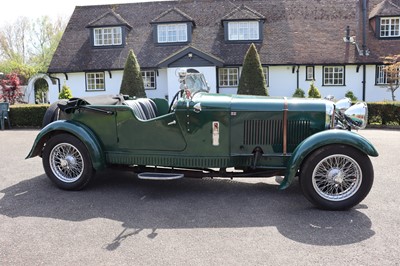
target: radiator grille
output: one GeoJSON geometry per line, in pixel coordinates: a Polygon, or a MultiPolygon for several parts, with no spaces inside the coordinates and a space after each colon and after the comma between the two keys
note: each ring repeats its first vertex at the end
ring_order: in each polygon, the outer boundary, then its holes
{"type": "MultiPolygon", "coordinates": [[[[244,123],[244,136],[243,145],[268,145],[283,144],[283,125],[282,120],[246,120],[244,123]]],[[[288,145],[295,145],[299,143],[310,135],[310,121],[306,120],[297,120],[293,121],[288,121],[288,145]]]]}
{"type": "Polygon", "coordinates": [[[275,144],[282,143],[282,120],[246,120],[244,124],[244,145],[270,145],[275,144]]]}
{"type": "Polygon", "coordinates": [[[288,145],[295,144],[293,145],[298,144],[310,135],[310,121],[306,120],[298,120],[294,121],[289,121],[288,126],[288,145]]]}

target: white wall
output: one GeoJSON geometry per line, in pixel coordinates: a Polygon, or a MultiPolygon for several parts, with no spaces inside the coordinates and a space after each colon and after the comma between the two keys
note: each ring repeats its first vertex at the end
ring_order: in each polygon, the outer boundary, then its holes
{"type": "Polygon", "coordinates": [[[167,70],[165,69],[158,69],[160,70],[156,71],[156,89],[150,89],[145,91],[148,98],[161,98],[165,99],[168,94],[167,81],[167,70]]]}
{"type": "MultiPolygon", "coordinates": [[[[122,71],[111,71],[111,77],[109,72],[104,72],[105,77],[105,81],[106,91],[86,91],[86,82],[85,73],[81,72],[75,73],[67,73],[68,81],[64,74],[51,75],[60,79],[60,89],[64,84],[70,87],[73,97],[84,97],[101,95],[108,94],[112,95],[119,94],[120,87],[123,73],[122,71]]],[[[58,101],[58,97],[59,89],[58,84],[49,86],[49,98],[50,102],[58,101]]]]}
{"type": "MultiPolygon", "coordinates": [[[[332,95],[337,99],[343,98],[347,91],[351,90],[358,99],[362,101],[363,91],[363,86],[362,82],[363,76],[363,67],[361,66],[357,69],[357,65],[349,65],[345,67],[345,76],[346,82],[345,86],[322,86],[322,66],[315,66],[315,79],[314,83],[319,90],[322,96],[332,95]]],[[[112,71],[110,76],[108,72],[104,72],[105,74],[106,91],[100,91],[94,92],[90,91],[86,91],[85,77],[85,73],[68,73],[68,81],[64,74],[52,75],[60,79],[61,87],[65,84],[71,88],[73,97],[94,96],[104,94],[119,94],[123,71],[112,71]]],[[[268,90],[270,96],[292,96],[297,86],[297,67],[293,70],[292,66],[269,66],[269,85],[268,90]]],[[[152,98],[167,98],[171,99],[179,89],[178,77],[176,75],[177,68],[159,69],[156,73],[156,90],[146,90],[147,97],[152,98]]],[[[376,101],[391,100],[391,95],[386,86],[379,86],[375,85],[375,65],[368,65],[366,68],[366,101],[376,101]]],[[[204,74],[212,92],[216,92],[217,82],[216,67],[197,67],[196,70],[204,74]]],[[[300,66],[299,71],[299,87],[307,93],[311,82],[306,80],[306,66],[300,66]]],[[[49,84],[49,98],[50,102],[57,101],[59,89],[58,85],[49,84]]],[[[219,88],[219,93],[232,94],[237,92],[237,87],[229,88],[219,88]]],[[[396,93],[396,99],[400,101],[400,88],[396,93]]]]}
{"type": "MultiPolygon", "coordinates": [[[[347,65],[345,68],[345,86],[323,86],[323,66],[315,66],[315,79],[314,83],[323,97],[330,95],[332,95],[337,99],[343,98],[348,91],[351,90],[360,101],[363,97],[363,67],[361,66],[357,69],[357,65],[347,65]]],[[[284,96],[291,97],[297,88],[297,67],[294,68],[294,72],[292,66],[269,66],[269,83],[268,90],[270,96],[284,96]]],[[[375,65],[368,65],[366,68],[366,85],[365,100],[370,102],[375,101],[391,100],[391,93],[388,91],[386,86],[375,85],[375,65]]],[[[306,95],[310,87],[311,81],[306,80],[306,66],[299,66],[299,87],[305,91],[306,95]]],[[[229,88],[225,87],[219,89],[220,93],[235,94],[237,91],[237,87],[229,88]]],[[[396,99],[400,100],[400,88],[396,93],[396,99]]]]}

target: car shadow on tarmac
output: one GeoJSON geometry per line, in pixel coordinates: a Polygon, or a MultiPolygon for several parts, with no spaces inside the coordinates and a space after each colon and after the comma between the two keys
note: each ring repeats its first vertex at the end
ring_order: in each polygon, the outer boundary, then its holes
{"type": "Polygon", "coordinates": [[[109,250],[115,250],[123,240],[144,230],[152,230],[147,238],[154,239],[158,234],[157,229],[223,228],[276,227],[282,235],[292,240],[310,245],[335,246],[356,243],[372,237],[375,233],[371,228],[373,222],[358,209],[367,207],[361,204],[348,211],[336,212],[315,209],[302,195],[297,181],[286,191],[279,191],[277,185],[262,182],[258,183],[225,179],[183,179],[171,181],[150,181],[137,179],[132,173],[113,170],[107,170],[96,175],[96,179],[83,191],[64,191],[57,188],[43,175],[16,184],[0,191],[0,214],[9,217],[38,217],[51,218],[69,221],[82,221],[95,218],[104,218],[121,222],[124,226],[112,242],[105,247],[109,250]]]}

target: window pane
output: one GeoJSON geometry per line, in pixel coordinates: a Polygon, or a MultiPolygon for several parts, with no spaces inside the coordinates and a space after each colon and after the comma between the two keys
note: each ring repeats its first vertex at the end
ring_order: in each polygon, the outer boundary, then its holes
{"type": "Polygon", "coordinates": [[[376,67],[376,84],[385,85],[391,83],[391,81],[395,83],[396,84],[398,84],[398,82],[400,74],[400,68],[398,69],[397,70],[397,74],[396,72],[388,71],[387,69],[387,65],[380,65],[376,67]]]}
{"type": "Polygon", "coordinates": [[[86,74],[87,84],[87,90],[105,90],[105,84],[104,77],[104,73],[100,72],[98,73],[88,73],[86,74]]]}
{"type": "Polygon", "coordinates": [[[155,71],[141,71],[143,79],[145,89],[154,89],[156,88],[155,83],[155,71]]]}
{"type": "Polygon", "coordinates": [[[344,67],[338,66],[340,67],[324,67],[324,85],[344,85],[344,67]]]}
{"type": "Polygon", "coordinates": [[[394,18],[381,18],[380,32],[380,36],[383,37],[400,37],[400,18],[396,17],[394,18]]]}
{"type": "Polygon", "coordinates": [[[306,80],[314,80],[314,67],[310,66],[309,65],[306,69],[306,80]]]}
{"type": "Polygon", "coordinates": [[[220,68],[219,71],[219,86],[224,87],[230,86],[231,87],[236,87],[238,84],[238,69],[236,68],[220,68]]]}
{"type": "Polygon", "coordinates": [[[160,43],[173,42],[186,42],[187,40],[187,25],[185,24],[167,24],[165,25],[159,25],[157,26],[158,38],[158,42],[160,43]]]}
{"type": "Polygon", "coordinates": [[[231,40],[259,40],[259,23],[255,21],[245,21],[241,22],[229,22],[228,25],[228,39],[231,40]]]}
{"type": "Polygon", "coordinates": [[[121,45],[122,43],[122,31],[121,27],[112,27],[108,28],[100,28],[94,29],[94,45],[97,46],[102,46],[121,45]]]}
{"type": "Polygon", "coordinates": [[[269,68],[267,67],[263,67],[263,72],[267,87],[268,85],[269,87],[269,68]]]}

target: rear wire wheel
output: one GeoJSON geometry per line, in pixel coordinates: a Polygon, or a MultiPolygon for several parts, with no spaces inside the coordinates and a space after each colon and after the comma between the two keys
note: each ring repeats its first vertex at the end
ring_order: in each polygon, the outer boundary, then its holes
{"type": "Polygon", "coordinates": [[[318,149],[307,158],[303,166],[300,176],[300,183],[303,193],[308,200],[319,208],[329,210],[346,210],[360,203],[367,195],[372,187],[374,176],[372,164],[368,156],[364,153],[350,146],[342,145],[330,145],[318,149]]]}
{"type": "Polygon", "coordinates": [[[91,158],[85,145],[77,138],[69,134],[61,134],[53,137],[48,140],[42,154],[43,166],[47,176],[61,189],[70,190],[79,190],[85,187],[89,182],[94,174],[91,158]]]}
{"type": "Polygon", "coordinates": [[[43,128],[52,122],[60,119],[61,110],[60,109],[58,106],[59,103],[64,104],[68,101],[66,100],[59,100],[59,101],[52,103],[47,109],[43,118],[42,124],[42,128],[43,128]]]}

